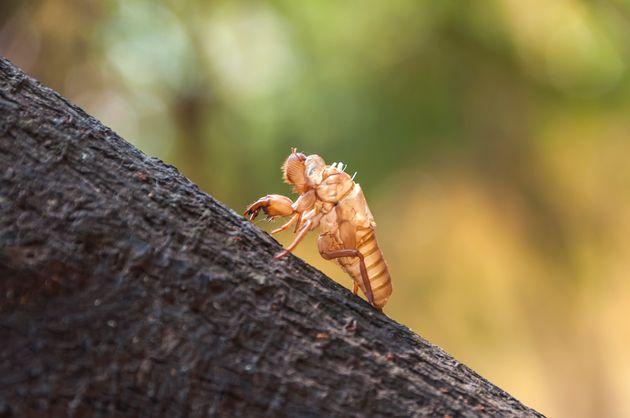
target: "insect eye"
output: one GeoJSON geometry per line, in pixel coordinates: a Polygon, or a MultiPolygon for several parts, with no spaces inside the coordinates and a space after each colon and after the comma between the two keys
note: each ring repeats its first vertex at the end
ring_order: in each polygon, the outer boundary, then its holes
{"type": "Polygon", "coordinates": [[[307,174],[308,176],[312,175],[316,167],[314,165],[310,165],[312,166],[309,166],[307,170],[307,174]]]}

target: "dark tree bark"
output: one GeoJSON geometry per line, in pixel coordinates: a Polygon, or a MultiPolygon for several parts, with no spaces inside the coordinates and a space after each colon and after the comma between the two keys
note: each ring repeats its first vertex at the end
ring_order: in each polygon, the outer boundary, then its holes
{"type": "Polygon", "coordinates": [[[0,342],[0,417],[15,416],[298,416],[540,416],[439,349],[374,309],[315,269],[293,256],[281,261],[271,260],[281,247],[265,233],[199,189],[170,166],[146,156],[89,115],[24,74],[6,60],[0,58],[0,342]]]}

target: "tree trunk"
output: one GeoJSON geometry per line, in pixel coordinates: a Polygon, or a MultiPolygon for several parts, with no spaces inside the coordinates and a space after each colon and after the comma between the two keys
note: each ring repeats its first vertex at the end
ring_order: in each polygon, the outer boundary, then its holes
{"type": "Polygon", "coordinates": [[[295,256],[276,262],[271,257],[282,248],[271,237],[202,191],[170,166],[143,154],[98,121],[0,58],[0,342],[0,416],[237,416],[241,417],[390,416],[541,416],[436,347],[385,316],[295,256]]]}

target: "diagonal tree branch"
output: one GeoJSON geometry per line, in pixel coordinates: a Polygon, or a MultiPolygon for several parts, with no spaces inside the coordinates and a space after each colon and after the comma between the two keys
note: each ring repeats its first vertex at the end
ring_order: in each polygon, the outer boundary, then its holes
{"type": "Polygon", "coordinates": [[[16,69],[9,61],[0,58],[0,342],[0,416],[341,416],[540,416],[413,332],[379,313],[310,266],[292,256],[282,261],[271,261],[280,248],[272,238],[199,189],[170,166],[146,156],[77,107],[16,69]]]}

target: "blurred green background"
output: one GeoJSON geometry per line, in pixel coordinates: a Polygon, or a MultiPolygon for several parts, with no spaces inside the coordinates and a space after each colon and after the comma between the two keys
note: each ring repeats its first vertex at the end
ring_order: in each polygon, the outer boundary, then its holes
{"type": "MultiPolygon", "coordinates": [[[[440,346],[524,402],[551,417],[630,417],[630,107],[630,1],[622,0],[347,1],[61,0],[3,0],[0,4],[0,53],[98,118],[146,152],[173,164],[209,193],[241,213],[247,204],[266,193],[290,194],[278,171],[291,146],[323,156],[328,162],[344,161],[363,187],[378,225],[378,237],[393,275],[395,292],[385,313],[440,346]]],[[[335,265],[319,258],[313,234],[296,253],[347,287],[352,283],[335,265]]]]}

